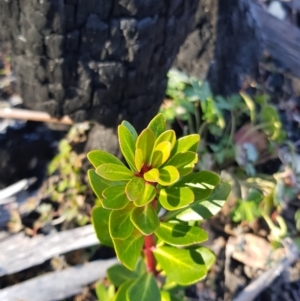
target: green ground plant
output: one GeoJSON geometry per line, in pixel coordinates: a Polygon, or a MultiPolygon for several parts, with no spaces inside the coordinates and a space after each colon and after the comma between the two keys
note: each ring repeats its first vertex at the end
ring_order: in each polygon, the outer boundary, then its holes
{"type": "Polygon", "coordinates": [[[200,139],[199,134],[193,134],[177,139],[175,131],[166,129],[166,121],[163,115],[159,114],[150,123],[139,135],[131,124],[125,121],[118,127],[119,142],[121,151],[126,161],[125,164],[113,155],[101,150],[96,150],[89,153],[88,158],[94,168],[88,171],[89,181],[98,199],[97,204],[92,212],[92,218],[95,230],[101,243],[113,247],[121,264],[111,267],[108,271],[108,280],[117,288],[117,292],[110,300],[111,294],[107,295],[107,300],[120,301],[130,301],[179,300],[175,287],[191,285],[204,278],[215,260],[214,254],[207,248],[199,245],[208,238],[207,233],[199,227],[199,221],[209,218],[219,212],[228,197],[230,190],[230,185],[222,181],[217,174],[207,171],[192,172],[198,160],[197,152],[200,139]]]}

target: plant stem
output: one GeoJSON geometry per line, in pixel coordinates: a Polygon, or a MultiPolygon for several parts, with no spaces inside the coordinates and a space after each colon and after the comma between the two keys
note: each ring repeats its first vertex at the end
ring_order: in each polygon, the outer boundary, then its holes
{"type": "MultiPolygon", "coordinates": [[[[156,265],[156,260],[153,253],[153,249],[156,245],[155,236],[154,234],[150,234],[152,235],[145,236],[144,245],[144,252],[146,260],[147,269],[149,273],[153,273],[156,277],[157,274],[156,265]]],[[[151,204],[154,208],[155,209],[156,209],[157,201],[155,197],[151,204]]]]}
{"type": "Polygon", "coordinates": [[[156,266],[156,261],[154,255],[152,251],[153,247],[155,247],[155,237],[153,233],[152,235],[146,236],[145,235],[144,248],[144,252],[146,259],[146,263],[148,272],[152,273],[155,275],[157,275],[156,266]]]}

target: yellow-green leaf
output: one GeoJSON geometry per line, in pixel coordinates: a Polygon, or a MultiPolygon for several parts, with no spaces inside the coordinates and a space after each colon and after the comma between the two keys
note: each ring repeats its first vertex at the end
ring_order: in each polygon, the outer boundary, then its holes
{"type": "Polygon", "coordinates": [[[143,195],[139,198],[134,201],[134,205],[138,207],[144,206],[153,201],[156,195],[156,191],[155,187],[151,184],[149,183],[145,183],[145,187],[143,195]]]}
{"type": "Polygon", "coordinates": [[[171,143],[171,150],[174,146],[176,141],[176,135],[174,130],[169,130],[164,132],[156,139],[154,148],[161,143],[166,141],[171,143]]]}
{"type": "Polygon", "coordinates": [[[190,151],[195,152],[197,152],[200,140],[200,136],[197,134],[193,134],[181,138],[177,140],[172,150],[171,157],[175,155],[177,153],[190,151]]]}
{"type": "Polygon", "coordinates": [[[121,151],[129,166],[132,170],[136,170],[135,165],[135,140],[130,131],[125,125],[119,125],[118,130],[119,143],[121,151]]]}
{"type": "Polygon", "coordinates": [[[116,164],[119,165],[124,166],[124,164],[117,158],[111,154],[105,151],[101,150],[93,150],[88,153],[87,156],[89,160],[95,168],[96,168],[103,164],[110,163],[116,164]]]}
{"type": "Polygon", "coordinates": [[[137,148],[135,152],[135,165],[138,172],[140,172],[143,166],[143,162],[144,163],[142,150],[139,148],[137,148]]]}
{"type": "Polygon", "coordinates": [[[133,281],[133,280],[131,281],[127,281],[125,282],[119,287],[117,292],[113,299],[113,301],[125,301],[127,300],[126,297],[127,292],[129,287],[132,285],[133,281]]]}
{"type": "Polygon", "coordinates": [[[133,271],[136,265],[136,264],[141,252],[144,241],[144,237],[139,231],[135,229],[128,238],[124,239],[125,240],[117,239],[113,239],[113,242],[117,256],[120,262],[124,264],[124,266],[133,271]]]}
{"type": "Polygon", "coordinates": [[[171,143],[166,141],[157,145],[153,151],[152,157],[151,160],[151,166],[155,168],[158,168],[165,163],[168,159],[170,155],[171,151],[171,143]]]}
{"type": "Polygon", "coordinates": [[[151,120],[148,126],[148,128],[152,130],[156,138],[160,136],[159,135],[165,131],[166,127],[166,122],[165,118],[162,114],[158,114],[151,120]]]}
{"type": "Polygon", "coordinates": [[[186,207],[194,201],[194,196],[193,192],[190,188],[186,187],[169,187],[171,188],[161,189],[159,194],[159,198],[158,198],[161,205],[166,209],[170,211],[171,211],[186,207]]]}
{"type": "Polygon", "coordinates": [[[142,150],[143,158],[143,162],[147,164],[148,166],[150,163],[150,162],[152,151],[154,146],[155,138],[154,134],[152,130],[148,128],[145,128],[139,136],[136,142],[136,148],[140,148],[142,150]]]}
{"type": "Polygon", "coordinates": [[[134,172],[130,170],[124,166],[122,166],[115,164],[110,163],[106,164],[102,164],[96,169],[96,173],[102,177],[108,180],[113,181],[124,181],[132,179],[134,176],[134,172]]]}
{"type": "Polygon", "coordinates": [[[123,301],[161,301],[160,292],[156,280],[153,275],[154,274],[148,273],[146,273],[140,277],[136,280],[134,282],[129,288],[127,292],[126,298],[127,299],[123,301]]]}
{"type": "Polygon", "coordinates": [[[138,136],[138,135],[134,127],[127,121],[123,121],[121,124],[128,128],[128,129],[130,132],[134,140],[136,141],[136,140],[138,136]]]}
{"type": "Polygon", "coordinates": [[[155,168],[152,168],[152,169],[145,173],[144,175],[144,179],[149,182],[156,183],[158,182],[159,176],[159,170],[155,168]]]}
{"type": "Polygon", "coordinates": [[[181,178],[183,176],[185,176],[192,172],[193,169],[198,160],[198,156],[197,153],[189,151],[188,152],[182,153],[183,152],[175,154],[166,164],[169,165],[175,166],[178,170],[180,174],[181,178]]]}
{"type": "Polygon", "coordinates": [[[112,211],[107,209],[100,207],[102,206],[98,206],[93,208],[92,213],[92,220],[93,224],[97,237],[102,244],[109,246],[113,246],[112,240],[109,231],[109,217],[111,212],[112,211]]]}
{"type": "Polygon", "coordinates": [[[163,186],[168,186],[173,184],[179,179],[180,175],[176,167],[172,166],[166,166],[160,169],[159,170],[159,176],[158,183],[163,186]]]}
{"type": "Polygon", "coordinates": [[[201,255],[195,250],[183,249],[179,249],[172,247],[167,246],[163,246],[155,249],[153,251],[156,259],[169,278],[171,280],[181,285],[190,285],[199,281],[205,277],[207,272],[206,266],[204,261],[201,255]]]}
{"type": "Polygon", "coordinates": [[[135,226],[141,233],[145,235],[149,235],[153,233],[159,226],[159,220],[157,214],[155,210],[151,204],[149,204],[143,207],[138,207],[134,209],[133,210],[130,217],[132,222],[135,226]]]}
{"type": "Polygon", "coordinates": [[[159,228],[154,232],[160,239],[168,244],[176,246],[189,246],[195,244],[201,243],[207,240],[208,236],[206,232],[202,229],[196,226],[190,226],[185,223],[160,223],[159,228]]]}
{"type": "Polygon", "coordinates": [[[103,191],[103,195],[104,199],[102,197],[101,201],[104,208],[109,209],[115,210],[118,209],[122,209],[126,207],[128,205],[129,201],[125,193],[125,185],[119,185],[121,186],[116,186],[110,187],[106,189],[103,191]]]}
{"type": "Polygon", "coordinates": [[[112,182],[110,182],[96,174],[95,170],[89,170],[88,172],[88,176],[90,184],[94,192],[99,199],[102,199],[102,192],[111,185],[108,184],[112,182]]]}
{"type": "Polygon", "coordinates": [[[135,177],[132,179],[127,183],[125,191],[127,196],[129,200],[133,202],[142,197],[143,194],[145,189],[145,182],[143,178],[137,177],[135,177]]]}
{"type": "Polygon", "coordinates": [[[134,229],[134,225],[132,223],[130,219],[130,214],[134,207],[131,203],[127,207],[120,210],[113,210],[110,215],[109,218],[109,231],[112,238],[117,239],[123,239],[123,240],[129,237],[132,233],[134,229]]]}

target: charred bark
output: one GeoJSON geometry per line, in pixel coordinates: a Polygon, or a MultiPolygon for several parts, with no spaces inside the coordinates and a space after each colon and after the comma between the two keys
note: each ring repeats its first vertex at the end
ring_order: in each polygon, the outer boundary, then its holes
{"type": "Polygon", "coordinates": [[[122,119],[128,120],[141,130],[157,111],[163,99],[166,86],[166,73],[171,66],[181,44],[192,26],[198,0],[63,0],[9,0],[0,0],[0,37],[10,42],[17,79],[18,89],[27,108],[45,111],[56,117],[69,114],[75,121],[94,120],[106,126],[113,127],[122,119]]]}

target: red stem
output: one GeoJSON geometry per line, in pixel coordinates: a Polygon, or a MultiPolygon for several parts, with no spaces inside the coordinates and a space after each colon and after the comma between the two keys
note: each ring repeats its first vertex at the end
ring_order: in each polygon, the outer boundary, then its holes
{"type": "Polygon", "coordinates": [[[146,263],[148,272],[152,273],[155,275],[157,274],[156,267],[156,261],[152,250],[155,246],[155,236],[152,234],[153,235],[145,236],[144,247],[144,252],[146,259],[146,263]]]}
{"type": "MultiPolygon", "coordinates": [[[[146,259],[146,263],[148,272],[152,273],[156,276],[157,275],[156,264],[156,260],[153,253],[153,248],[155,248],[156,244],[155,240],[155,236],[156,235],[152,234],[148,236],[145,236],[144,245],[144,252],[146,259]]],[[[151,204],[156,210],[156,204],[157,200],[155,199],[154,199],[151,204]]]]}

